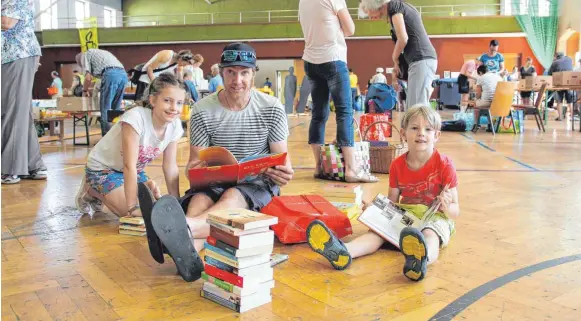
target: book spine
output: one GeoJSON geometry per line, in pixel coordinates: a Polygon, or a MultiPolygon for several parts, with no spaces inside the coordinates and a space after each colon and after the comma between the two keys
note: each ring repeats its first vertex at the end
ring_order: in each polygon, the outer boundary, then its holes
{"type": "Polygon", "coordinates": [[[220,269],[231,273],[236,274],[238,273],[238,269],[227,264],[216,259],[206,255],[204,258],[205,262],[208,264],[220,269]]]}
{"type": "Polygon", "coordinates": [[[238,268],[238,262],[215,252],[209,249],[206,249],[205,252],[206,256],[207,256],[214,259],[231,266],[238,268]]]}
{"type": "Polygon", "coordinates": [[[202,278],[206,281],[213,284],[222,289],[226,291],[234,293],[239,295],[240,291],[240,288],[229,283],[209,275],[205,272],[202,272],[202,278]]]}
{"type": "Polygon", "coordinates": [[[211,221],[222,224],[226,225],[230,225],[231,223],[231,221],[229,219],[221,217],[216,215],[212,215],[212,213],[209,213],[208,216],[208,220],[211,221]]]}
{"type": "Polygon", "coordinates": [[[214,226],[211,226],[210,231],[210,236],[211,236],[217,240],[221,241],[235,248],[239,248],[239,237],[233,235],[214,226]]]}
{"type": "Polygon", "coordinates": [[[207,236],[207,243],[215,247],[224,251],[233,256],[236,256],[237,248],[234,247],[226,243],[211,236],[207,236]]]}
{"type": "Polygon", "coordinates": [[[209,275],[239,287],[243,287],[243,278],[228,272],[219,269],[210,265],[206,264],[205,265],[205,272],[209,275]]]}
{"type": "Polygon", "coordinates": [[[240,312],[240,306],[222,298],[212,293],[205,290],[201,290],[201,296],[220,305],[230,309],[236,312],[240,312]]]}
{"type": "Polygon", "coordinates": [[[223,299],[235,304],[240,305],[242,300],[241,296],[234,294],[235,293],[225,291],[212,284],[208,283],[204,283],[202,290],[206,291],[215,295],[223,299]]]}
{"type": "Polygon", "coordinates": [[[225,257],[229,259],[234,261],[238,261],[238,259],[233,255],[221,249],[211,245],[209,243],[205,243],[205,248],[216,253],[225,257]]]}

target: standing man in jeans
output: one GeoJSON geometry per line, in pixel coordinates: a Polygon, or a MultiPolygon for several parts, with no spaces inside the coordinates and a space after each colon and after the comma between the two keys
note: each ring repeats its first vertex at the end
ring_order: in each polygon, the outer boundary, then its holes
{"type": "Polygon", "coordinates": [[[416,8],[402,0],[361,0],[360,11],[373,19],[388,18],[395,36],[397,38],[392,57],[394,64],[392,82],[393,88],[398,88],[397,79],[401,77],[405,72],[400,64],[400,56],[403,52],[403,57],[409,66],[408,74],[407,104],[408,108],[418,104],[429,107],[429,97],[431,93],[431,85],[437,69],[437,54],[428,37],[419,13],[416,8]]]}
{"type": "Polygon", "coordinates": [[[325,142],[325,127],[330,113],[329,96],[333,100],[336,111],[337,133],[336,140],[343,153],[345,164],[345,181],[350,182],[378,182],[377,178],[366,174],[362,165],[356,161],[354,143],[352,96],[349,73],[347,66],[347,47],[345,38],[354,34],[355,30],[355,25],[349,13],[345,0],[299,0],[299,16],[302,29],[305,39],[305,47],[303,56],[305,72],[312,84],[311,96],[313,101],[312,116],[309,131],[309,138],[308,142],[311,146],[315,161],[314,178],[325,178],[319,171],[320,149],[325,142]]]}
{"type": "Polygon", "coordinates": [[[1,54],[1,135],[1,178],[2,184],[15,184],[20,182],[21,178],[28,179],[47,179],[47,170],[42,158],[39,142],[32,115],[32,90],[35,74],[37,70],[41,50],[34,32],[34,1],[21,0],[19,1],[2,1],[1,14],[2,45],[1,54]]]}
{"type": "Polygon", "coordinates": [[[101,79],[100,96],[99,100],[101,116],[101,124],[102,136],[106,135],[110,128],[107,115],[108,110],[112,109],[116,111],[120,109],[126,84],[128,80],[127,74],[124,67],[114,55],[107,51],[99,49],[90,49],[85,52],[77,54],[76,61],[81,67],[86,74],[84,87],[87,93],[93,76],[101,79]]]}

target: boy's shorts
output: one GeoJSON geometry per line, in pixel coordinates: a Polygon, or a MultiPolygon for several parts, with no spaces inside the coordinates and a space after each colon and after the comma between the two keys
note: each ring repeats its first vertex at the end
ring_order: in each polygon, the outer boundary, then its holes
{"type": "Polygon", "coordinates": [[[214,203],[218,202],[224,192],[230,188],[236,188],[244,197],[248,205],[249,210],[258,212],[269,203],[276,196],[280,196],[280,187],[267,178],[259,178],[252,181],[253,182],[239,184],[235,186],[216,186],[195,190],[189,189],[180,200],[184,212],[186,212],[191,199],[198,194],[204,194],[210,198],[214,203]]]}
{"type": "MultiPolygon", "coordinates": [[[[92,170],[87,168],[85,169],[86,175],[86,181],[91,188],[103,195],[109,194],[110,192],[124,184],[124,179],[123,172],[120,172],[112,170],[92,170]]],[[[144,171],[138,171],[137,175],[137,179],[138,183],[143,183],[149,180],[147,176],[144,171]]]]}
{"type": "Polygon", "coordinates": [[[447,246],[450,240],[451,236],[454,232],[454,221],[437,216],[434,220],[428,221],[422,230],[429,229],[435,232],[438,236],[440,240],[440,247],[443,248],[447,246]]]}

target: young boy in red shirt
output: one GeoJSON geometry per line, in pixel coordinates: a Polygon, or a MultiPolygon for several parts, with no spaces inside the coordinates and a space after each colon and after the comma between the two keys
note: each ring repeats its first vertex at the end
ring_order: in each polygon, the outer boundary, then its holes
{"type": "MultiPolygon", "coordinates": [[[[435,150],[435,144],[440,137],[441,119],[438,113],[429,107],[421,106],[414,106],[403,115],[401,134],[407,142],[409,151],[392,162],[390,169],[390,182],[388,198],[394,203],[398,203],[412,211],[423,204],[427,210],[436,199],[441,202],[438,212],[421,230],[409,227],[404,228],[400,235],[400,248],[405,257],[403,272],[405,276],[414,281],[419,281],[425,277],[427,265],[436,262],[440,248],[447,245],[454,230],[454,220],[460,213],[457,188],[458,183],[455,169],[451,159],[435,150]]],[[[307,240],[312,249],[329,260],[335,269],[340,270],[347,268],[351,263],[352,259],[376,252],[386,241],[372,230],[344,244],[320,221],[316,220],[307,227],[307,240]]]]}

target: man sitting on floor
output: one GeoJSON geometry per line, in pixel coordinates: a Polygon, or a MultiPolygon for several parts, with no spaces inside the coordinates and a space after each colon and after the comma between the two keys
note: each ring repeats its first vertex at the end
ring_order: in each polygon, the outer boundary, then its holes
{"type": "Polygon", "coordinates": [[[480,114],[479,109],[489,109],[491,105],[496,89],[498,82],[502,81],[502,78],[496,73],[488,72],[488,68],[485,64],[478,66],[477,72],[479,76],[476,81],[477,87],[476,97],[478,98],[475,103],[474,114],[474,128],[471,130],[476,131],[478,128],[478,119],[480,114]]]}
{"type": "MultiPolygon", "coordinates": [[[[221,56],[220,73],[224,81],[224,89],[201,100],[193,106],[190,121],[190,156],[186,170],[207,166],[198,157],[199,150],[212,146],[220,146],[226,148],[239,160],[249,156],[272,153],[283,153],[288,151],[287,140],[289,133],[287,119],[284,107],[278,99],[260,92],[254,88],[256,69],[256,51],[250,46],[243,43],[234,43],[226,46],[221,56]]],[[[189,189],[181,200],[181,208],[176,199],[159,200],[155,205],[151,218],[153,227],[166,252],[171,255],[180,273],[185,280],[192,281],[199,277],[200,270],[202,265],[197,252],[201,250],[210,230],[209,225],[206,221],[209,212],[229,208],[244,208],[259,212],[273,197],[280,195],[280,186],[285,186],[292,178],[294,173],[288,156],[285,165],[268,169],[264,175],[250,182],[233,186],[214,186],[202,189],[189,189]]],[[[152,256],[161,255],[152,250],[152,256]]]]}

